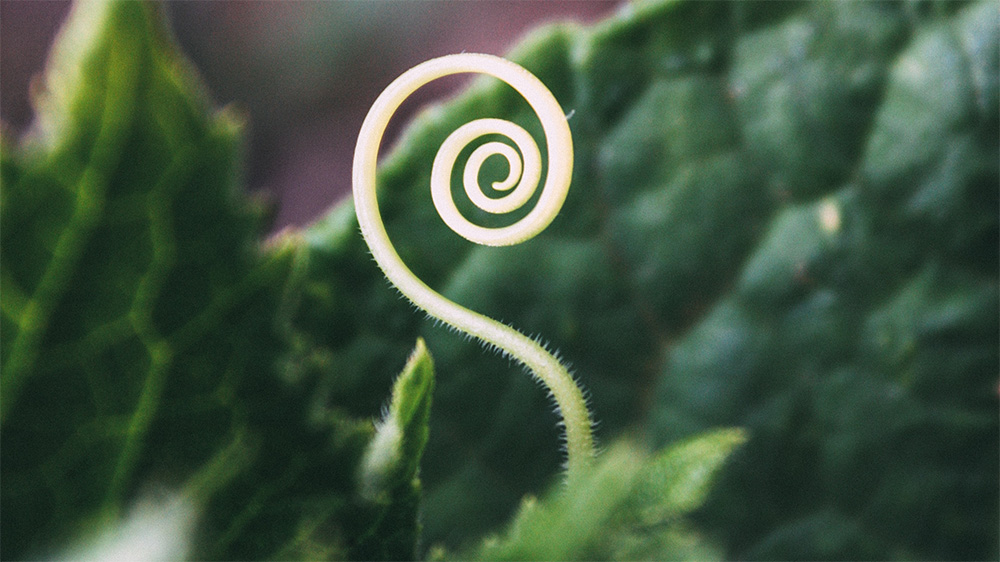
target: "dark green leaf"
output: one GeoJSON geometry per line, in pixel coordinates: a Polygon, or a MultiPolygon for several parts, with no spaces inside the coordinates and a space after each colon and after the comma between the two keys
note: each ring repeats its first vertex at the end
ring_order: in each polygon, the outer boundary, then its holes
{"type": "MultiPolygon", "coordinates": [[[[753,438],[733,456],[695,521],[720,539],[730,556],[744,558],[996,558],[998,549],[998,246],[998,85],[1000,12],[994,2],[972,3],[638,3],[597,27],[557,26],[541,29],[510,55],[550,86],[571,117],[576,153],[573,189],[558,220],[538,239],[506,249],[471,247],[436,218],[426,186],[434,151],[456,125],[477,117],[505,117],[539,130],[527,107],[508,89],[485,80],[442,108],[420,115],[379,174],[389,234],[418,276],[456,301],[545,338],[566,357],[588,389],[605,440],[637,425],[664,446],[717,426],[746,426],[753,438]]],[[[419,359],[393,406],[407,428],[399,463],[368,463],[380,476],[365,483],[363,459],[374,433],[371,423],[415,339],[423,333],[437,365],[435,409],[423,462],[425,543],[468,545],[507,518],[526,491],[542,491],[559,475],[558,429],[544,392],[505,361],[426,321],[388,288],[359,236],[350,205],[340,206],[312,228],[259,247],[253,209],[233,194],[240,119],[228,111],[213,115],[152,7],[134,2],[82,2],[50,59],[35,137],[18,147],[0,141],[0,285],[2,557],[31,557],[128,516],[136,502],[162,489],[192,497],[200,515],[193,555],[208,558],[412,557],[416,540],[416,464],[425,434],[430,376],[419,359]]],[[[491,556],[655,558],[714,555],[688,521],[673,516],[701,501],[705,471],[722,453],[687,462],[680,446],[663,454],[683,494],[629,496],[642,480],[643,449],[610,447],[589,485],[528,508],[491,556]],[[604,524],[622,531],[592,542],[604,524]]]]}
{"type": "MultiPolygon", "coordinates": [[[[187,64],[177,52],[155,4],[127,1],[82,1],[76,4],[51,56],[37,103],[37,127],[20,147],[2,141],[2,225],[0,230],[2,311],[0,410],[2,417],[2,558],[46,557],[69,543],[86,544],[120,523],[128,530],[145,504],[176,496],[197,519],[190,541],[193,557],[222,559],[342,557],[373,541],[380,545],[379,557],[411,558],[416,542],[416,488],[397,504],[382,500],[376,513],[393,523],[377,526],[355,480],[372,431],[372,410],[358,418],[326,405],[321,391],[324,384],[290,356],[300,342],[288,319],[306,285],[303,277],[309,258],[293,235],[260,246],[256,208],[236,191],[241,121],[232,111],[212,112],[187,64]]],[[[425,435],[429,393],[408,416],[408,435],[425,435]]],[[[422,440],[405,440],[405,470],[413,477],[422,440]]],[[[417,379],[427,395],[429,371],[417,379]]],[[[153,556],[156,541],[150,541],[144,553],[153,556]]]]}
{"type": "MultiPolygon", "coordinates": [[[[571,117],[576,157],[573,186],[561,214],[546,232],[523,245],[500,249],[473,247],[444,226],[430,204],[427,182],[436,147],[459,124],[478,117],[509,118],[535,131],[537,123],[513,92],[484,80],[450,103],[418,116],[380,172],[381,201],[390,237],[416,274],[452,300],[544,338],[566,358],[588,389],[605,439],[633,425],[644,426],[662,444],[717,426],[746,426],[753,437],[736,457],[701,518],[735,557],[987,558],[997,556],[998,450],[996,407],[998,244],[998,11],[995,3],[651,3],[632,4],[617,17],[591,28],[559,25],[539,30],[510,55],[550,87],[571,117]],[[828,524],[834,536],[815,533],[828,524]],[[875,428],[861,422],[877,414],[875,428]]],[[[424,335],[440,373],[424,469],[427,540],[456,547],[496,527],[526,490],[542,490],[558,472],[558,431],[543,391],[506,363],[416,315],[385,284],[357,234],[348,203],[306,231],[311,261],[304,307],[296,319],[309,349],[322,349],[338,381],[337,400],[360,413],[376,406],[390,386],[389,365],[402,360],[413,337],[424,335]]]]}

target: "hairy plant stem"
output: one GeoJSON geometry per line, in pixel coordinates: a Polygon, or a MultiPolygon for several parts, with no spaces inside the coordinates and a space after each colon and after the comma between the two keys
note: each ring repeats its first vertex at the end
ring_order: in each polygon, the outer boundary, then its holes
{"type": "Polygon", "coordinates": [[[376,191],[376,169],[379,146],[390,119],[401,103],[420,86],[443,76],[460,73],[480,73],[493,76],[509,84],[527,100],[540,120],[545,134],[548,160],[547,177],[537,204],[523,219],[511,225],[493,229],[472,224],[459,214],[451,197],[451,171],[460,151],[473,140],[485,134],[499,133],[511,138],[518,147],[523,162],[517,160],[517,153],[502,143],[487,143],[477,149],[467,162],[464,176],[466,192],[474,202],[488,199],[488,212],[509,212],[530,199],[541,174],[541,161],[537,145],[524,130],[510,122],[493,119],[480,119],[459,127],[443,144],[435,159],[431,181],[432,199],[442,218],[455,232],[477,243],[495,246],[509,245],[528,240],[543,230],[559,212],[569,187],[573,163],[572,142],[564,113],[548,89],[535,77],[520,66],[500,58],[482,54],[458,54],[427,61],[407,71],[386,88],[370,109],[360,132],[353,163],[353,196],[362,233],[375,259],[388,279],[417,306],[445,323],[509,354],[526,365],[553,395],[565,426],[568,478],[571,482],[593,460],[594,452],[590,414],[581,390],[564,366],[538,343],[510,327],[448,300],[418,279],[402,261],[389,240],[378,207],[376,191]],[[511,192],[501,199],[485,198],[477,184],[478,170],[487,157],[495,154],[508,159],[509,171],[507,180],[494,183],[494,189],[511,192]]]}

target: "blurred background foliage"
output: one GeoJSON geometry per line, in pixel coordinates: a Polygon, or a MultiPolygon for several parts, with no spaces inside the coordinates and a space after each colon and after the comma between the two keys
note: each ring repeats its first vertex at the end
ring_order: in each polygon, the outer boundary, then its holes
{"type": "MultiPolygon", "coordinates": [[[[377,413],[416,337],[425,337],[437,368],[430,436],[423,462],[423,546],[443,557],[450,550],[513,558],[527,552],[647,556],[715,553],[699,541],[706,535],[727,557],[753,559],[996,559],[1000,464],[998,405],[998,191],[1000,7],[984,2],[646,3],[625,6],[618,16],[592,27],[556,26],[538,30],[508,55],[541,77],[569,112],[577,151],[574,187],[561,217],[540,238],[512,249],[472,248],[440,224],[427,198],[426,181],[435,148],[455,124],[488,114],[535,126],[523,105],[499,86],[479,82],[460,97],[417,116],[380,172],[389,234],[418,275],[450,298],[546,338],[570,361],[590,392],[602,440],[630,433],[649,448],[667,447],[717,427],[743,427],[748,437],[695,517],[697,548],[647,551],[642,540],[676,546],[677,535],[639,527],[592,551],[532,539],[565,522],[545,514],[574,512],[557,500],[540,512],[523,494],[543,492],[559,472],[559,438],[543,392],[503,361],[426,321],[387,287],[359,237],[349,202],[310,222],[347,190],[349,156],[360,119],[377,92],[402,69],[437,54],[462,50],[504,53],[508,38],[478,44],[463,31],[505,26],[472,24],[468,12],[496,10],[502,23],[549,3],[253,3],[167,4],[167,11],[218,101],[242,103],[251,124],[247,163],[249,187],[280,200],[276,226],[299,225],[270,239],[272,263],[239,262],[238,276],[264,266],[265,275],[294,277],[294,306],[278,282],[264,281],[261,299],[223,324],[253,330],[269,346],[289,340],[278,374],[295,392],[257,373],[245,416],[270,445],[294,438],[301,449],[324,449],[291,478],[277,448],[229,485],[234,497],[253,494],[262,479],[296,496],[295,508],[264,513],[260,527],[298,509],[322,518],[315,481],[352,470],[337,459],[356,458],[369,432],[358,421],[377,413]],[[300,419],[319,404],[335,413],[320,426],[336,426],[336,445],[326,449],[315,419],[300,419]],[[495,531],[516,512],[521,525],[476,551],[480,536],[495,531]],[[288,329],[275,335],[259,319],[277,310],[288,329]],[[265,397],[280,395],[281,412],[269,412],[265,397]]],[[[4,77],[15,57],[16,3],[3,2],[4,77]]],[[[614,6],[579,2],[559,9],[593,19],[614,6]]],[[[28,119],[8,97],[4,79],[4,118],[21,131],[28,119]]],[[[370,506],[337,505],[343,515],[371,517],[370,506]]],[[[270,354],[270,347],[236,348],[233,354],[270,354]]],[[[216,503],[217,522],[240,508],[216,503]]],[[[630,464],[615,447],[608,466],[630,464]]],[[[289,553],[317,554],[308,540],[289,553]]],[[[204,245],[193,245],[189,254],[204,262],[204,245]]],[[[437,99],[455,83],[424,94],[437,99]]]]}
{"type": "MultiPolygon", "coordinates": [[[[276,2],[265,0],[206,2],[178,0],[164,3],[179,44],[201,74],[215,102],[236,105],[250,116],[245,169],[248,188],[273,203],[273,229],[309,223],[350,192],[350,169],[356,135],[371,102],[386,84],[405,70],[431,57],[463,51],[502,55],[530,28],[556,19],[589,22],[611,15],[622,0],[592,0],[443,2],[434,0],[396,1],[336,1],[276,2]]],[[[0,61],[4,79],[0,87],[0,119],[15,132],[26,131],[32,119],[28,83],[41,71],[52,39],[69,10],[70,0],[4,1],[0,6],[0,61]]],[[[443,80],[422,89],[402,109],[389,132],[389,138],[396,136],[402,123],[422,105],[458,89],[463,79],[443,80]]]]}

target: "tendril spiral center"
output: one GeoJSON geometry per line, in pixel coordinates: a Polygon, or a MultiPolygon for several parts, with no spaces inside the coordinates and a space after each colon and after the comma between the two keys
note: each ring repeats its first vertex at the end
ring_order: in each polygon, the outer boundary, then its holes
{"type": "Polygon", "coordinates": [[[524,206],[536,191],[541,174],[541,155],[533,138],[521,127],[511,122],[497,119],[479,119],[461,126],[444,141],[434,161],[431,178],[431,193],[434,204],[444,222],[454,231],[473,242],[489,245],[500,245],[519,242],[532,237],[546,227],[556,215],[547,213],[545,205],[554,206],[557,213],[565,197],[565,190],[561,193],[551,193],[548,200],[539,202],[532,212],[539,216],[534,217],[530,214],[514,224],[500,228],[489,228],[475,225],[460,214],[453,199],[450,184],[453,168],[461,150],[477,138],[489,134],[501,134],[514,142],[518,150],[500,142],[490,142],[478,147],[470,156],[463,171],[463,185],[467,196],[478,208],[493,214],[508,213],[524,206]],[[499,198],[487,197],[478,182],[479,170],[487,158],[494,155],[501,155],[507,160],[510,170],[506,179],[493,185],[494,189],[510,192],[499,198]]]}

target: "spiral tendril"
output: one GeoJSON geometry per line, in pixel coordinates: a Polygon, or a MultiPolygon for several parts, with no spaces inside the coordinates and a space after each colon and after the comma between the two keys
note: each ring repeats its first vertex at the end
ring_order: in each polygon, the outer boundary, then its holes
{"type": "Polygon", "coordinates": [[[559,212],[570,186],[573,160],[572,140],[564,112],[549,90],[527,70],[507,60],[488,55],[463,53],[430,60],[410,69],[391,83],[375,101],[360,130],[353,163],[353,196],[361,230],[373,256],[388,279],[418,307],[447,324],[500,349],[524,363],[551,392],[562,416],[565,430],[568,476],[571,481],[594,456],[590,416],[583,394],[565,367],[536,341],[499,322],[454,303],[428,287],[402,261],[389,240],[378,207],[376,193],[376,165],[380,143],[390,119],[405,99],[421,86],[439,77],[466,72],[490,75],[512,86],[530,105],[540,121],[545,137],[548,166],[544,185],[536,204],[523,218],[509,225],[493,229],[473,224],[459,212],[452,197],[451,176],[461,151],[481,136],[499,134],[511,140],[518,149],[500,142],[487,142],[476,148],[467,160],[462,175],[465,192],[474,205],[493,214],[510,213],[531,200],[541,179],[542,158],[535,140],[520,126],[501,119],[478,119],[458,127],[442,144],[433,163],[431,178],[431,198],[440,216],[453,231],[473,242],[493,246],[511,245],[530,239],[546,228],[559,212]],[[479,170],[488,158],[497,154],[508,162],[508,177],[491,185],[502,196],[488,197],[478,183],[479,170]]]}

